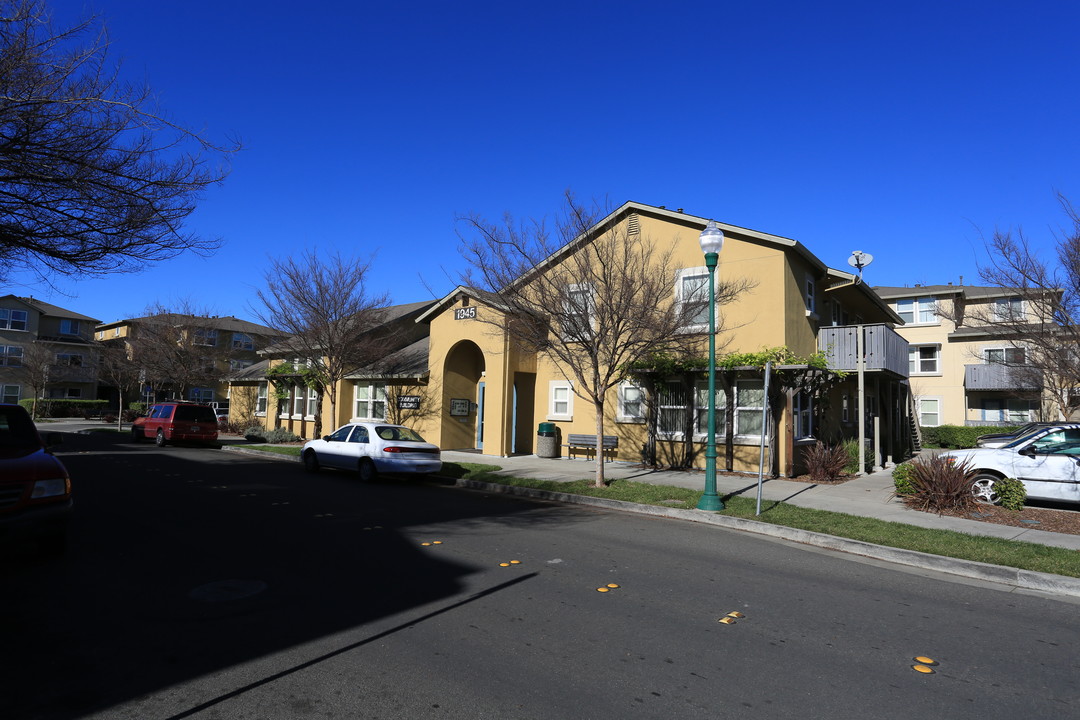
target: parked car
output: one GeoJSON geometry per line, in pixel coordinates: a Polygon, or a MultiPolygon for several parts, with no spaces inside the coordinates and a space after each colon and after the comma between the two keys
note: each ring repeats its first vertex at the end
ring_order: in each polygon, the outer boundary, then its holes
{"type": "Polygon", "coordinates": [[[301,458],[307,471],[316,472],[325,467],[358,471],[362,480],[374,480],[379,473],[404,474],[426,474],[438,472],[442,466],[440,449],[436,445],[426,442],[416,431],[404,426],[382,423],[350,423],[321,438],[309,441],[302,447],[301,458]]]}
{"type": "Polygon", "coordinates": [[[215,409],[215,415],[217,422],[219,425],[228,423],[228,410],[219,407],[215,409]]]}
{"type": "Polygon", "coordinates": [[[1051,427],[1060,424],[1051,422],[1031,422],[1009,432],[985,434],[976,438],[976,447],[999,448],[1011,442],[1022,435],[1026,435],[1034,430],[1047,427],[1051,427]]]}
{"type": "Polygon", "coordinates": [[[60,443],[60,433],[48,433],[43,441],[27,411],[21,406],[13,404],[0,404],[0,538],[30,540],[36,542],[41,550],[48,553],[59,553],[65,549],[69,521],[73,506],[70,478],[66,469],[59,459],[52,455],[50,449],[60,443]]]}
{"type": "Polygon", "coordinates": [[[1003,478],[1014,478],[1023,482],[1029,498],[1080,503],[1080,424],[1059,424],[1048,427],[1037,428],[1000,448],[978,448],[945,452],[943,456],[967,463],[975,473],[972,483],[972,495],[981,502],[996,503],[998,499],[994,483],[1003,478]]]}
{"type": "Polygon", "coordinates": [[[160,448],[171,442],[192,442],[217,447],[218,433],[217,419],[214,409],[207,405],[183,402],[165,402],[152,405],[147,415],[136,419],[131,425],[132,441],[138,442],[151,437],[160,448]]]}

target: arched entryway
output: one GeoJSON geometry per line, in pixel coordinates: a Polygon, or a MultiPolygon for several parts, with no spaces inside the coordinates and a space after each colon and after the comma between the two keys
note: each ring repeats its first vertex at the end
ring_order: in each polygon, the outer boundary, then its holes
{"type": "Polygon", "coordinates": [[[480,348],[473,341],[463,340],[452,347],[446,357],[443,373],[443,405],[442,448],[447,449],[482,449],[484,440],[485,368],[485,358],[480,348]]]}

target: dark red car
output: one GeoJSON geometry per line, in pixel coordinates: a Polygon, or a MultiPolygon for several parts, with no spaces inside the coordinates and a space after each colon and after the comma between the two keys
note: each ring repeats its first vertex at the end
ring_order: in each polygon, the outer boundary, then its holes
{"type": "Polygon", "coordinates": [[[153,439],[159,447],[171,442],[192,442],[217,447],[218,433],[217,415],[211,406],[184,402],[164,402],[154,404],[147,415],[136,419],[131,428],[133,442],[139,442],[145,439],[153,439]]]}
{"type": "Polygon", "coordinates": [[[70,478],[64,465],[50,453],[50,448],[60,442],[59,433],[49,433],[43,441],[27,411],[19,405],[0,404],[0,540],[16,539],[36,541],[40,549],[49,553],[60,553],[65,549],[68,525],[73,506],[70,478]]]}

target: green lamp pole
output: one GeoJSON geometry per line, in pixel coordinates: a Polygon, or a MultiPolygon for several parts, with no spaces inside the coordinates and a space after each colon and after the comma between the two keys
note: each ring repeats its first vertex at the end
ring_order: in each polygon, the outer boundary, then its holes
{"type": "Polygon", "coordinates": [[[701,232],[699,240],[709,274],[709,346],[708,389],[708,434],[706,450],[706,467],[705,490],[697,506],[701,510],[715,511],[724,510],[724,505],[717,493],[716,480],[716,461],[717,455],[716,442],[715,397],[716,388],[715,311],[715,290],[714,277],[720,251],[723,245],[724,237],[716,222],[710,220],[705,229],[701,232]]]}

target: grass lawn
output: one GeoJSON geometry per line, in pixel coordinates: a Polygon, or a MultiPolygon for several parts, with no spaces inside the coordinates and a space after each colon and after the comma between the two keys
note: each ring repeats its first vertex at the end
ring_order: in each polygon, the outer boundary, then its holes
{"type": "MultiPolygon", "coordinates": [[[[800,529],[897,548],[1063,576],[1080,577],[1080,553],[1074,550],[983,536],[976,536],[948,530],[937,530],[828,511],[805,508],[781,502],[763,502],[761,516],[755,516],[756,500],[742,497],[723,497],[725,508],[720,514],[800,529]]],[[[694,509],[700,499],[701,491],[622,480],[612,480],[606,488],[595,488],[591,479],[564,482],[493,475],[501,467],[489,464],[445,462],[440,476],[466,479],[673,508],[694,509]]],[[[300,447],[248,446],[252,449],[298,455],[300,447]]]]}

